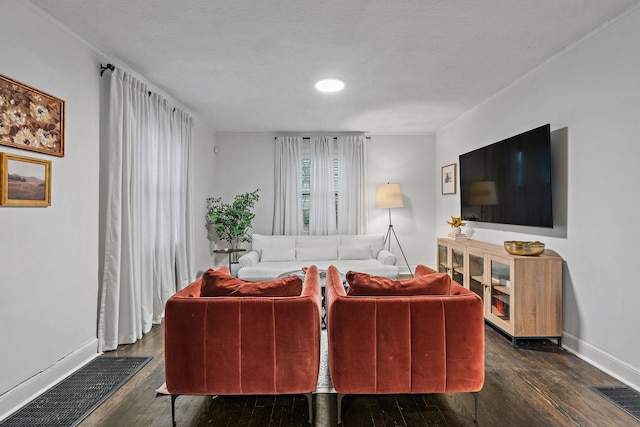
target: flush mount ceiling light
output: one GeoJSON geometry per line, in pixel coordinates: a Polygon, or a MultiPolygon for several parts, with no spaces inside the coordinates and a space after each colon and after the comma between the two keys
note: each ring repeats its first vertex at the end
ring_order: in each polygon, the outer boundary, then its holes
{"type": "Polygon", "coordinates": [[[318,91],[325,92],[338,92],[344,88],[344,84],[341,80],[335,79],[324,79],[317,82],[315,86],[318,91]]]}

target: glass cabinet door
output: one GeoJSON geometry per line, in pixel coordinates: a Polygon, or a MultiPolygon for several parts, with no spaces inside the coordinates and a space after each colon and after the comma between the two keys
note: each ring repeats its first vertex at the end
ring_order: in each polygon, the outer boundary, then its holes
{"type": "Polygon", "coordinates": [[[469,285],[469,289],[478,295],[484,300],[484,257],[482,256],[469,253],[468,262],[469,285]]]}
{"type": "Polygon", "coordinates": [[[464,286],[464,250],[460,249],[452,248],[451,252],[452,262],[452,279],[460,284],[464,286]]]}
{"type": "Polygon", "coordinates": [[[438,272],[441,273],[448,273],[448,247],[443,245],[438,245],[438,272]]]}
{"type": "Polygon", "coordinates": [[[508,264],[491,259],[490,263],[491,267],[491,282],[490,286],[491,304],[491,314],[498,318],[508,322],[510,320],[511,300],[511,288],[510,265],[508,264]]]}

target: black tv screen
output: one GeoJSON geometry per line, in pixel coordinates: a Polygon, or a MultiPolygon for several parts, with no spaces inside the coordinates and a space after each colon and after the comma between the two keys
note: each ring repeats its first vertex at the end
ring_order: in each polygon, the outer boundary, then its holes
{"type": "Polygon", "coordinates": [[[543,126],[459,156],[461,203],[461,215],[466,220],[484,222],[553,228],[550,144],[550,124],[543,126]]]}

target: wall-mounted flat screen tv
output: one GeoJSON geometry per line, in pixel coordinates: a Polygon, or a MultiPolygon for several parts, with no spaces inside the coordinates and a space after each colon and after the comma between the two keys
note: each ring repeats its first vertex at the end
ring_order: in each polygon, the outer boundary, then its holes
{"type": "Polygon", "coordinates": [[[553,228],[550,141],[550,125],[548,124],[459,156],[461,203],[461,214],[465,220],[483,222],[553,228]]]}

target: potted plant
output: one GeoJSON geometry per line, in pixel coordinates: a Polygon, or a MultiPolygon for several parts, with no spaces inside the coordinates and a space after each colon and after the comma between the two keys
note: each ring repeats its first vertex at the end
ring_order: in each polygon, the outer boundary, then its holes
{"type": "Polygon", "coordinates": [[[209,230],[212,226],[220,240],[227,241],[232,249],[237,249],[241,242],[250,242],[252,238],[247,234],[247,230],[252,227],[252,221],[256,215],[250,210],[259,199],[259,193],[260,189],[235,196],[234,200],[231,204],[224,203],[220,197],[214,198],[207,198],[207,204],[206,225],[209,230]]]}

